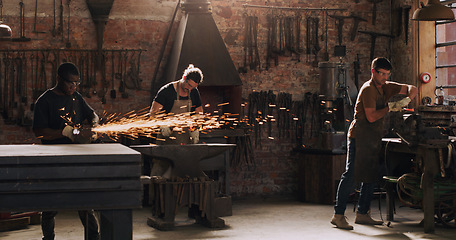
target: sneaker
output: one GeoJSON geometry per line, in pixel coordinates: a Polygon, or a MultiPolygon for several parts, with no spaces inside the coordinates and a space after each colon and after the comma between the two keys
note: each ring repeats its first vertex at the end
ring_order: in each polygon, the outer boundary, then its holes
{"type": "Polygon", "coordinates": [[[338,228],[350,230],[353,230],[353,226],[350,225],[347,221],[347,217],[343,215],[338,214],[334,214],[334,215],[331,220],[331,224],[335,225],[338,228]]]}
{"type": "Polygon", "coordinates": [[[370,215],[368,214],[364,214],[356,213],[355,222],[356,224],[373,225],[382,225],[383,223],[383,221],[376,220],[372,219],[370,215]]]}

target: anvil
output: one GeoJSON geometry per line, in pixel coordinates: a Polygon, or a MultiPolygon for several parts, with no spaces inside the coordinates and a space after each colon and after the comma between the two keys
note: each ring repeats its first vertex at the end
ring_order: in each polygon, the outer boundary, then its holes
{"type": "Polygon", "coordinates": [[[199,166],[199,161],[216,156],[235,146],[235,144],[188,144],[184,145],[134,145],[129,147],[153,158],[169,160],[171,162],[173,167],[171,176],[197,178],[206,176],[199,166]]]}

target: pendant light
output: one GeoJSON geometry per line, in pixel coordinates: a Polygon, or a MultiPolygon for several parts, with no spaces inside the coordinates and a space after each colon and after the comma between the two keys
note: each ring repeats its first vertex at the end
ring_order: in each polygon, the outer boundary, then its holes
{"type": "Polygon", "coordinates": [[[12,31],[10,27],[2,22],[3,18],[3,4],[2,0],[0,0],[0,40],[11,40],[12,35],[12,31]]]}
{"type": "Polygon", "coordinates": [[[413,15],[412,20],[423,21],[428,21],[449,20],[454,20],[455,16],[451,8],[445,6],[441,4],[439,0],[428,0],[426,5],[424,5],[421,1],[421,8],[419,8],[415,11],[413,15]]]}

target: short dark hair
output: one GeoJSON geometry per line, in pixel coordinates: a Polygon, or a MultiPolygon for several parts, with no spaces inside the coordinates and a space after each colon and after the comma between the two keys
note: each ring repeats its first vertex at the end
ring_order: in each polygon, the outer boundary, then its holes
{"type": "Polygon", "coordinates": [[[375,58],[372,62],[371,68],[378,71],[380,69],[388,70],[392,70],[392,65],[388,59],[383,57],[377,57],[379,58],[375,58]]]}
{"type": "Polygon", "coordinates": [[[199,84],[203,82],[203,74],[201,70],[193,65],[194,64],[189,64],[188,68],[184,71],[183,77],[187,80],[187,79],[192,80],[196,83],[199,84]]]}
{"type": "Polygon", "coordinates": [[[64,62],[66,63],[62,63],[58,68],[58,73],[57,71],[58,76],[64,79],[64,80],[68,80],[70,75],[80,76],[78,75],[80,74],[78,69],[77,66],[70,62],[64,62]]]}

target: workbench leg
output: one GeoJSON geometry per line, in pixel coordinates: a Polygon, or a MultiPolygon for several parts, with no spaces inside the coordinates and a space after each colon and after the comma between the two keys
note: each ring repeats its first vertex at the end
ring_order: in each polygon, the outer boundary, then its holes
{"type": "Polygon", "coordinates": [[[434,188],[433,177],[432,173],[431,173],[425,169],[422,177],[423,177],[422,181],[423,195],[423,199],[424,221],[424,232],[427,233],[433,233],[435,229],[434,222],[435,224],[434,216],[435,212],[434,203],[434,188]]]}
{"type": "Polygon", "coordinates": [[[131,208],[126,210],[100,210],[100,234],[101,240],[133,240],[132,212],[131,208]]]}

